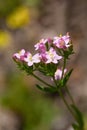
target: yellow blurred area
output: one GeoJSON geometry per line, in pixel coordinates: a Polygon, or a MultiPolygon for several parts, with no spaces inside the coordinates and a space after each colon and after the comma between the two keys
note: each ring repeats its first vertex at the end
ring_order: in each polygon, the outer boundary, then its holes
{"type": "Polygon", "coordinates": [[[24,26],[29,23],[30,19],[30,13],[29,8],[28,8],[24,6],[19,6],[21,7],[16,8],[14,12],[13,12],[8,16],[6,21],[8,26],[13,29],[19,28],[23,26],[24,26]]]}
{"type": "Polygon", "coordinates": [[[4,48],[9,46],[12,38],[11,39],[11,35],[8,33],[10,32],[0,31],[0,48],[4,48]]]}

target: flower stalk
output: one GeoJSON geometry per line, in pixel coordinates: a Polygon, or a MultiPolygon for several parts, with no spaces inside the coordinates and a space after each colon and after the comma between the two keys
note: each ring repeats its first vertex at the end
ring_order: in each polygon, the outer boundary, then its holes
{"type": "Polygon", "coordinates": [[[33,78],[34,77],[45,85],[49,87],[54,87],[52,86],[43,80],[33,73],[32,74],[33,78]]]}

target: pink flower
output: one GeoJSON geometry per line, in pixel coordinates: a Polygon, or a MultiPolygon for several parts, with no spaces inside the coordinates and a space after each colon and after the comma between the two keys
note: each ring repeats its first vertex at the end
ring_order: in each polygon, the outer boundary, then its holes
{"type": "MultiPolygon", "coordinates": [[[[57,80],[61,79],[62,75],[62,73],[63,73],[61,69],[57,69],[54,76],[55,78],[55,80],[57,80]]],[[[64,69],[64,74],[66,73],[67,69],[64,69]]],[[[65,75],[63,75],[63,76],[64,76],[65,75]]]]}
{"type": "Polygon", "coordinates": [[[25,62],[27,62],[28,66],[32,66],[33,64],[32,55],[29,51],[27,54],[27,57],[25,58],[24,59],[25,62]]]}
{"type": "Polygon", "coordinates": [[[25,62],[27,62],[28,66],[31,66],[35,63],[39,63],[40,62],[40,58],[38,53],[33,56],[32,55],[29,51],[27,54],[27,57],[25,58],[24,59],[25,62]]]}
{"type": "Polygon", "coordinates": [[[47,40],[48,44],[51,44],[53,41],[53,39],[49,38],[47,40]]]}
{"type": "Polygon", "coordinates": [[[41,43],[39,46],[39,50],[38,48],[39,52],[40,53],[45,53],[46,52],[46,48],[45,44],[41,43]]]}
{"type": "Polygon", "coordinates": [[[33,61],[33,63],[39,63],[40,61],[40,56],[38,52],[37,54],[36,54],[32,57],[33,61]]]}
{"type": "Polygon", "coordinates": [[[42,39],[36,44],[35,44],[34,48],[35,46],[35,50],[38,50],[41,44],[45,45],[43,44],[47,43],[47,39],[42,39]]]}
{"type": "Polygon", "coordinates": [[[15,53],[13,56],[13,60],[14,58],[16,61],[16,59],[20,60],[24,60],[25,52],[25,50],[23,48],[20,52],[19,50],[19,53],[15,53]]]}
{"type": "Polygon", "coordinates": [[[51,47],[49,51],[46,52],[46,56],[47,60],[46,63],[52,63],[50,62],[57,64],[58,62],[62,57],[63,56],[59,56],[53,48],[51,47]]]}
{"type": "Polygon", "coordinates": [[[58,37],[54,37],[53,44],[57,46],[58,48],[62,48],[65,49],[69,47],[70,46],[69,41],[70,43],[70,37],[68,33],[66,35],[58,37]]]}
{"type": "Polygon", "coordinates": [[[47,61],[46,54],[47,53],[41,53],[39,54],[41,61],[45,63],[47,61]]]}

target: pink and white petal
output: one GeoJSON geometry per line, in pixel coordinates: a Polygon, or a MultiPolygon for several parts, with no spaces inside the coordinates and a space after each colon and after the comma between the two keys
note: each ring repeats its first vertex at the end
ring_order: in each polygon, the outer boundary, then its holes
{"type": "Polygon", "coordinates": [[[30,61],[26,64],[28,64],[28,66],[32,66],[33,64],[34,63],[30,61]]]}
{"type": "Polygon", "coordinates": [[[55,59],[51,61],[54,63],[55,64],[59,63],[58,62],[58,60],[55,59]]]}
{"type": "Polygon", "coordinates": [[[29,61],[29,58],[24,58],[24,61],[27,62],[29,61]]]}
{"type": "Polygon", "coordinates": [[[23,48],[19,53],[20,55],[24,55],[25,54],[25,50],[23,48]]]}
{"type": "Polygon", "coordinates": [[[16,53],[12,56],[15,57],[18,59],[20,59],[20,57],[19,53],[16,53]]]}
{"type": "Polygon", "coordinates": [[[38,52],[37,54],[35,54],[32,58],[33,62],[35,63],[39,63],[40,61],[40,56],[38,52]]]}
{"type": "Polygon", "coordinates": [[[62,56],[57,55],[57,59],[59,60],[62,59],[62,56]]]}

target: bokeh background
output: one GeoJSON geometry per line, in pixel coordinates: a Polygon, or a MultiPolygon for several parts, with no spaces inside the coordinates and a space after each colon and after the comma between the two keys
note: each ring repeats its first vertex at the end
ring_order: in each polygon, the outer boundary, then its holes
{"type": "MultiPolygon", "coordinates": [[[[71,123],[73,119],[58,95],[54,94],[51,95],[47,93],[47,94],[40,92],[35,86],[37,80],[32,77],[30,77],[20,71],[15,64],[12,59],[12,55],[16,52],[23,48],[32,52],[34,49],[33,45],[37,43],[39,39],[48,37],[52,37],[56,35],[62,34],[66,34],[66,32],[70,32],[73,42],[75,54],[72,57],[68,64],[68,67],[75,68],[69,81],[69,88],[74,98],[76,103],[79,107],[82,112],[83,112],[85,124],[85,130],[87,130],[87,72],[87,0],[0,0],[0,130],[71,130],[71,123]]],[[[64,94],[69,102],[69,99],[66,94],[66,92],[64,94]]]]}

